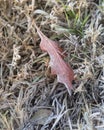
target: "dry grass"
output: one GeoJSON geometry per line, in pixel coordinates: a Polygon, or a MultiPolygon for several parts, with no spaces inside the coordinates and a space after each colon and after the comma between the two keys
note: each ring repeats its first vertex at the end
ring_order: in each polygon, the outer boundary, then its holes
{"type": "Polygon", "coordinates": [[[0,0],[0,130],[104,130],[104,32],[104,0],[44,0],[0,0]],[[39,45],[40,40],[34,27],[34,22],[40,27],[42,32],[49,38],[54,40],[59,41],[60,46],[64,49],[67,54],[66,61],[71,64],[75,74],[75,82],[73,85],[75,88],[75,90],[70,97],[64,85],[57,83],[56,78],[51,76],[46,65],[49,59],[48,55],[40,50],[39,45]]]}

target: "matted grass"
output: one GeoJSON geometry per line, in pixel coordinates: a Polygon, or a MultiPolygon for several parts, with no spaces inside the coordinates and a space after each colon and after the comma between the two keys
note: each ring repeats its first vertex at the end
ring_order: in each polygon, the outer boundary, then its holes
{"type": "Polygon", "coordinates": [[[104,1],[102,0],[42,0],[0,0],[0,130],[104,130],[104,32],[104,1]],[[66,62],[70,63],[74,71],[75,75],[75,81],[73,84],[74,90],[70,97],[67,90],[63,84],[57,83],[56,77],[51,75],[49,70],[47,66],[49,59],[49,57],[46,52],[42,52],[39,47],[40,40],[34,26],[35,22],[41,30],[47,37],[51,39],[59,42],[59,44],[67,54],[66,58],[66,62]]]}

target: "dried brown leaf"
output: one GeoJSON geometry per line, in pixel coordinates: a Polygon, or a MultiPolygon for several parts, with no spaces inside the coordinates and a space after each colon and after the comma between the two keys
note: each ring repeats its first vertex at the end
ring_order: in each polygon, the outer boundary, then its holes
{"type": "Polygon", "coordinates": [[[61,49],[56,42],[51,40],[44,35],[37,26],[35,26],[37,30],[37,32],[41,39],[40,46],[40,48],[44,51],[45,51],[49,54],[50,58],[49,67],[50,65],[52,74],[56,74],[57,76],[57,78],[58,82],[63,83],[66,87],[69,91],[69,89],[73,89],[72,84],[73,79],[74,81],[74,74],[72,68],[66,63],[65,62],[63,59],[63,54],[61,49]]]}

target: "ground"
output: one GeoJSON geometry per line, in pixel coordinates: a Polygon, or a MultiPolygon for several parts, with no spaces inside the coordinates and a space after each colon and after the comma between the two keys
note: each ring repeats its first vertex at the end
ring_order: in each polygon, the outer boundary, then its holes
{"type": "Polygon", "coordinates": [[[104,32],[104,0],[35,0],[0,0],[0,130],[104,130],[104,32]],[[46,52],[42,51],[39,46],[40,42],[40,39],[35,28],[35,23],[40,29],[48,38],[58,42],[59,46],[63,49],[66,54],[65,59],[66,63],[70,64],[74,72],[74,77],[73,88],[74,88],[70,96],[66,88],[63,84],[57,82],[57,77],[50,74],[49,67],[48,69],[49,56],[46,52]]]}

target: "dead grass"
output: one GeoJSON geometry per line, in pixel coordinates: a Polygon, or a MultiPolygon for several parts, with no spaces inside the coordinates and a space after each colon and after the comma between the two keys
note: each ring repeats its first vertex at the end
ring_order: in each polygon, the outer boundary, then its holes
{"type": "Polygon", "coordinates": [[[104,28],[104,0],[82,0],[78,1],[74,0],[29,0],[0,0],[0,130],[104,130],[104,32],[103,34],[104,28]],[[70,97],[64,85],[57,83],[56,78],[51,76],[48,71],[47,64],[49,59],[48,55],[40,50],[39,45],[40,40],[34,27],[34,22],[40,27],[42,32],[48,37],[54,40],[59,41],[60,46],[64,49],[67,54],[66,61],[71,64],[75,74],[75,82],[73,85],[75,88],[75,90],[70,97]]]}

